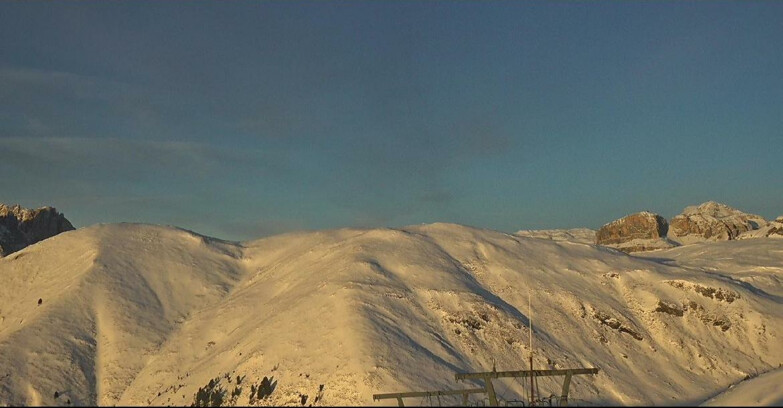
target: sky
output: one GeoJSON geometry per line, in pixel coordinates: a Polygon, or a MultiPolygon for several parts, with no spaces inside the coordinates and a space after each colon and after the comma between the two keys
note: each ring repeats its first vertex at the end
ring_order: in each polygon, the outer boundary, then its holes
{"type": "Polygon", "coordinates": [[[449,222],[509,232],[525,229],[599,227],[608,221],[645,209],[670,218],[689,206],[713,200],[771,219],[783,213],[783,2],[769,1],[627,1],[235,1],[229,2],[101,1],[57,2],[0,2],[0,202],[30,207],[55,206],[78,228],[109,221],[174,225],[229,240],[244,240],[297,230],[349,227],[399,227],[418,223],[449,222]]]}

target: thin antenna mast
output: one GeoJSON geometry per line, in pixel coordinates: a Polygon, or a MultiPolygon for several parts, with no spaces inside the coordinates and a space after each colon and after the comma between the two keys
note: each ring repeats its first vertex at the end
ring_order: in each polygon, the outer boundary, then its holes
{"type": "Polygon", "coordinates": [[[533,330],[532,309],[531,290],[529,286],[528,290],[529,312],[528,310],[529,328],[529,343],[530,347],[529,352],[529,358],[531,374],[530,377],[531,384],[530,389],[530,405],[533,406],[535,402],[534,385],[533,362],[533,330]]]}

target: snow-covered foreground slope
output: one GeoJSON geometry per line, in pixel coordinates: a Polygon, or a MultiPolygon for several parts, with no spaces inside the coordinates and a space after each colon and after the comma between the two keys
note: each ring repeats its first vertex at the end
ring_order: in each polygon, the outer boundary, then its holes
{"type": "Polygon", "coordinates": [[[239,249],[180,229],[141,225],[124,224],[120,225],[102,225],[62,234],[29,247],[0,261],[0,353],[0,367],[7,371],[0,383],[0,403],[23,404],[52,404],[70,399],[74,404],[108,404],[116,402],[142,369],[155,358],[161,344],[193,314],[213,305],[223,298],[242,275],[235,259],[239,254],[239,249]],[[55,390],[63,396],[57,402],[53,397],[55,390]]]}
{"type": "Polygon", "coordinates": [[[783,369],[778,369],[744,381],[705,402],[702,406],[783,406],[783,369]]]}
{"type": "MultiPolygon", "coordinates": [[[[535,363],[537,368],[600,367],[598,376],[573,378],[571,397],[596,403],[625,404],[667,404],[698,403],[748,375],[772,370],[783,363],[783,300],[777,292],[742,279],[743,269],[728,261],[703,270],[696,255],[683,256],[683,266],[677,266],[674,251],[655,251],[662,259],[646,259],[587,244],[524,237],[448,224],[436,224],[395,229],[347,229],[287,234],[241,244],[222,242],[175,228],[128,224],[96,226],[69,232],[41,242],[0,261],[0,371],[0,403],[63,404],[66,398],[79,403],[118,404],[191,404],[195,393],[216,377],[227,392],[237,391],[236,404],[247,404],[250,386],[269,376],[274,390],[261,404],[370,405],[373,393],[478,386],[454,382],[454,372],[513,369],[526,368],[528,325],[527,293],[532,289],[535,363]]],[[[757,265],[780,281],[783,240],[758,239],[743,250],[749,260],[758,252],[757,265]]],[[[525,395],[520,381],[496,381],[501,398],[512,399],[525,395]]],[[[559,392],[561,379],[541,378],[539,384],[543,396],[559,392]]],[[[726,253],[717,243],[703,244],[705,262],[726,253]]]]}

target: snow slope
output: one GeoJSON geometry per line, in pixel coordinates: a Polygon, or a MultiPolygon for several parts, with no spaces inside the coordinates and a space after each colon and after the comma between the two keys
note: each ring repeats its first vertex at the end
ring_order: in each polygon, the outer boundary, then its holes
{"type": "Polygon", "coordinates": [[[783,299],[783,246],[778,239],[771,237],[738,240],[711,242],[701,242],[665,250],[636,254],[640,257],[656,259],[660,262],[685,268],[693,269],[724,279],[731,279],[748,285],[763,294],[772,295],[778,299],[783,299]]]}
{"type": "Polygon", "coordinates": [[[216,303],[237,281],[240,269],[232,262],[238,253],[237,248],[179,229],[142,225],[103,225],[64,233],[36,244],[0,260],[0,275],[4,284],[0,287],[0,367],[8,371],[0,386],[0,403],[35,405],[71,401],[75,404],[113,404],[147,363],[155,357],[159,347],[190,314],[216,303]],[[52,399],[55,391],[63,395],[60,402],[52,399]]]}
{"type": "Polygon", "coordinates": [[[702,404],[704,406],[783,406],[783,369],[778,369],[753,378],[749,379],[742,382],[702,404]]]}
{"type": "MultiPolygon", "coordinates": [[[[740,262],[716,265],[720,273],[699,266],[726,251],[716,243],[704,243],[701,254],[655,251],[662,259],[633,257],[614,250],[583,243],[537,239],[450,224],[435,224],[392,229],[345,229],[285,234],[240,244],[220,241],[175,228],[133,224],[97,225],[61,234],[0,260],[0,371],[0,404],[64,404],[64,399],[87,404],[190,405],[197,390],[216,378],[227,391],[240,391],[236,404],[248,404],[249,387],[268,375],[275,389],[261,404],[301,405],[302,400],[317,405],[370,405],[373,393],[478,386],[454,382],[454,372],[526,368],[528,326],[527,292],[532,289],[535,363],[537,368],[600,367],[598,376],[573,378],[571,398],[610,404],[697,404],[750,374],[768,372],[783,363],[783,299],[773,290],[758,288],[740,262]]],[[[742,254],[780,282],[783,239],[742,240],[742,254]]],[[[504,399],[520,398],[525,393],[519,381],[496,381],[496,388],[504,399]]],[[[558,393],[561,379],[540,378],[541,394],[558,393]]]]}
{"type": "Polygon", "coordinates": [[[746,231],[740,234],[736,239],[747,239],[752,238],[767,237],[779,239],[783,239],[783,215],[769,222],[757,229],[746,231]]]}
{"type": "Polygon", "coordinates": [[[521,230],[516,232],[515,235],[534,238],[549,239],[559,241],[567,241],[579,243],[590,244],[595,243],[596,231],[588,228],[574,228],[572,229],[556,229],[534,230],[521,230]]]}

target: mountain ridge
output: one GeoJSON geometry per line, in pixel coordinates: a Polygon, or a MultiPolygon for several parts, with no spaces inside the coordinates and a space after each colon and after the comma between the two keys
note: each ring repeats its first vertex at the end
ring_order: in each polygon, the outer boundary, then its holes
{"type": "MultiPolygon", "coordinates": [[[[456,388],[453,372],[490,369],[513,369],[527,366],[527,287],[534,292],[536,367],[600,366],[599,376],[574,380],[574,396],[600,403],[665,403],[686,394],[707,397],[748,373],[768,370],[779,364],[772,349],[783,345],[775,328],[783,323],[778,300],[758,294],[752,287],[689,267],[672,266],[658,260],[634,257],[595,245],[537,239],[453,224],[433,224],[381,229],[345,229],[292,233],[239,243],[215,240],[177,228],[134,224],[103,224],[55,236],[0,260],[0,275],[9,282],[1,298],[0,361],[4,367],[19,367],[23,374],[0,386],[0,402],[57,404],[65,398],[88,404],[189,404],[210,379],[245,375],[253,384],[270,375],[277,387],[262,403],[300,405],[303,394],[324,404],[370,404],[372,393],[431,388],[456,388]],[[743,344],[763,360],[738,353],[714,352],[743,344]],[[60,264],[60,281],[45,279],[49,264],[60,264]],[[644,371],[668,361],[688,361],[685,366],[644,371]],[[716,299],[714,293],[732,294],[732,303],[716,299]],[[39,355],[36,365],[24,356],[39,355]],[[638,391],[638,380],[651,385],[638,391]],[[690,338],[700,338],[699,344],[687,344],[690,338]]],[[[753,251],[779,251],[780,239],[741,240],[753,251]]],[[[506,383],[509,394],[525,395],[520,383],[506,383]]],[[[763,261],[776,277],[778,257],[763,261]]],[[[248,404],[246,388],[235,403],[248,404]]],[[[558,387],[542,379],[543,388],[558,387]]]]}

